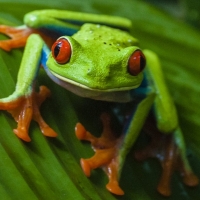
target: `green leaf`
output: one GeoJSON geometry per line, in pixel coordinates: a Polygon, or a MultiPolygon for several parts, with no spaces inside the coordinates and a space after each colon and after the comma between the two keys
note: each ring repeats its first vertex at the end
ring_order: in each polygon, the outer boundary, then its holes
{"type": "MultiPolygon", "coordinates": [[[[150,160],[140,163],[135,161],[131,153],[128,156],[123,170],[120,184],[125,191],[125,196],[120,197],[110,194],[105,188],[107,178],[101,170],[95,170],[89,179],[85,177],[80,167],[79,161],[80,157],[88,157],[94,154],[89,144],[83,143],[76,139],[74,131],[75,124],[80,120],[93,134],[100,134],[101,129],[98,117],[98,105],[94,101],[80,98],[52,83],[41,69],[38,84],[46,84],[52,90],[52,96],[42,105],[42,113],[45,119],[59,134],[58,138],[50,139],[43,136],[35,123],[31,123],[30,135],[33,140],[29,143],[25,143],[17,138],[12,131],[16,124],[10,115],[4,112],[0,112],[0,159],[0,193],[1,199],[53,199],[75,199],[79,200],[86,199],[110,199],[136,200],[161,199],[166,199],[155,192],[161,171],[160,164],[154,160],[150,160]],[[87,111],[83,108],[87,107],[87,111]]],[[[15,24],[19,25],[23,23],[23,15],[31,10],[49,8],[63,9],[123,16],[129,18],[133,21],[133,27],[132,34],[138,38],[142,47],[152,49],[160,56],[167,83],[177,106],[181,125],[187,142],[189,159],[196,173],[200,176],[200,151],[199,147],[200,141],[200,104],[199,72],[200,34],[189,26],[165,14],[148,4],[136,0],[132,1],[128,0],[121,1],[104,0],[100,1],[94,0],[77,1],[61,0],[51,0],[47,1],[41,0],[30,1],[22,0],[0,0],[0,23],[11,25],[15,24]]],[[[24,49],[16,49],[9,53],[0,50],[0,97],[4,97],[12,93],[15,87],[17,72],[24,49]]],[[[200,186],[192,189],[183,185],[179,176],[175,174],[172,181],[172,196],[167,199],[171,200],[180,199],[184,200],[193,199],[199,199],[200,186]]],[[[140,135],[136,146],[142,145],[144,136],[140,135]]],[[[2,40],[6,36],[0,36],[2,40]]]]}

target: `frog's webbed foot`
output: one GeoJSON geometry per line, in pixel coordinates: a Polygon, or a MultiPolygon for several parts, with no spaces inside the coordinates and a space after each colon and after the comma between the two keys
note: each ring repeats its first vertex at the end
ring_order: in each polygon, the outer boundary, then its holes
{"type": "Polygon", "coordinates": [[[179,171],[184,183],[189,186],[195,186],[197,185],[199,181],[195,174],[192,171],[187,160],[187,158],[183,158],[181,154],[181,150],[180,150],[175,142],[174,136],[173,134],[165,135],[161,133],[156,129],[148,131],[148,132],[151,138],[152,139],[150,144],[142,150],[135,152],[135,158],[140,161],[142,161],[148,158],[157,158],[161,163],[162,169],[163,169],[162,173],[157,189],[159,193],[165,196],[169,196],[171,194],[170,183],[171,178],[175,170],[179,171]]]}
{"type": "Polygon", "coordinates": [[[27,39],[32,32],[33,34],[33,30],[24,26],[20,27],[12,27],[4,25],[0,25],[0,33],[2,33],[11,38],[9,39],[0,41],[0,48],[4,49],[5,51],[9,51],[14,48],[24,47],[26,43],[27,39]]]}
{"type": "Polygon", "coordinates": [[[57,137],[57,133],[48,126],[43,119],[41,115],[39,110],[40,106],[44,101],[46,98],[50,96],[50,90],[46,87],[41,85],[39,93],[33,92],[29,95],[21,97],[15,100],[8,102],[0,102],[0,109],[2,110],[6,110],[10,113],[11,113],[14,118],[18,124],[17,128],[13,130],[16,135],[23,140],[28,142],[31,140],[28,134],[30,123],[32,119],[36,121],[39,125],[42,132],[45,136],[53,137],[57,137]]]}
{"type": "Polygon", "coordinates": [[[113,193],[118,195],[122,195],[124,194],[123,190],[119,187],[118,178],[118,167],[119,162],[118,160],[119,142],[120,140],[115,137],[113,131],[111,130],[110,123],[110,117],[108,114],[104,113],[101,116],[101,120],[103,124],[103,132],[100,138],[98,138],[94,137],[91,133],[86,130],[82,124],[78,123],[77,124],[75,129],[76,135],[79,140],[85,140],[91,142],[92,147],[95,152],[94,156],[88,159],[81,159],[81,165],[85,175],[89,177],[91,173],[91,170],[100,167],[104,168],[103,169],[106,173],[109,179],[109,181],[106,187],[109,191],[113,193]]]}

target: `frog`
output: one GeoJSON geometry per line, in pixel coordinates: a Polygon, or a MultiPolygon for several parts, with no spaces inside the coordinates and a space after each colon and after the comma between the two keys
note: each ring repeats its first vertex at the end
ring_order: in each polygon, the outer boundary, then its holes
{"type": "MultiPolygon", "coordinates": [[[[120,177],[126,157],[134,145],[149,117],[155,119],[155,128],[151,133],[151,141],[145,148],[135,152],[136,160],[144,161],[148,158],[157,158],[162,165],[162,174],[156,190],[165,197],[171,195],[170,181],[174,170],[179,171],[185,184],[192,187],[198,185],[199,180],[190,166],[186,153],[186,148],[175,105],[165,82],[159,58],[153,51],[140,48],[138,39],[132,36],[130,32],[132,25],[131,20],[123,17],[52,9],[54,10],[36,10],[24,15],[24,25],[15,27],[0,25],[0,32],[11,38],[0,41],[0,48],[8,52],[16,48],[25,47],[17,78],[16,88],[11,95],[0,99],[0,110],[8,111],[13,117],[17,123],[17,128],[13,130],[17,137],[26,142],[30,142],[29,129],[32,120],[37,122],[42,133],[48,137],[54,137],[58,135],[44,120],[40,111],[41,104],[52,94],[47,86],[40,86],[37,92],[35,82],[41,65],[48,76],[58,85],[83,98],[99,101],[112,102],[114,106],[112,113],[120,118],[119,122],[123,127],[120,134],[116,134],[112,127],[112,116],[107,112],[103,112],[100,117],[103,129],[101,136],[97,137],[90,133],[80,121],[75,124],[75,132],[77,139],[89,141],[95,153],[91,158],[80,158],[80,164],[83,172],[87,177],[91,177],[91,172],[97,168],[102,168],[108,177],[107,190],[116,195],[123,195],[124,191],[120,186],[120,177]],[[120,114],[124,107],[126,107],[125,111],[120,114]]],[[[147,125],[147,131],[152,128],[147,125]]]]}

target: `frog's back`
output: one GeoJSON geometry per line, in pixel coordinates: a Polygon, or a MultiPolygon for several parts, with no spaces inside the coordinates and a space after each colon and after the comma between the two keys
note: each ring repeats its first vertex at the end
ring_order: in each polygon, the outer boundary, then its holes
{"type": "Polygon", "coordinates": [[[118,29],[102,25],[95,24],[91,24],[87,23],[88,24],[84,24],[79,31],[75,34],[74,34],[73,38],[82,42],[80,43],[87,43],[92,41],[101,44],[113,46],[119,49],[119,50],[125,48],[125,47],[134,46],[138,44],[138,40],[130,35],[128,32],[118,29]]]}

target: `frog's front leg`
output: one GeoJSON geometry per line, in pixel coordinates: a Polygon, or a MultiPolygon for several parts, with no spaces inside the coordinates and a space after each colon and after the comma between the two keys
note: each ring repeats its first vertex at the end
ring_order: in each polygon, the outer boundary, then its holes
{"type": "Polygon", "coordinates": [[[94,137],[90,132],[86,131],[82,124],[78,123],[76,126],[76,135],[78,139],[83,140],[90,141],[93,149],[95,151],[95,155],[92,157],[88,159],[81,159],[81,165],[84,172],[88,178],[91,174],[91,170],[95,169],[102,166],[109,178],[109,182],[106,187],[110,191],[115,194],[121,195],[124,194],[123,190],[119,187],[118,180],[118,162],[117,157],[119,149],[118,149],[117,145],[119,142],[110,126],[110,119],[111,121],[109,114],[105,113],[104,112],[101,116],[101,120],[103,125],[103,131],[101,137],[99,138],[94,137]]]}
{"type": "Polygon", "coordinates": [[[155,94],[150,92],[145,99],[142,100],[136,107],[134,112],[130,115],[126,126],[124,127],[123,132],[120,137],[116,138],[115,134],[110,126],[110,118],[107,114],[103,114],[101,117],[103,124],[104,129],[101,137],[97,138],[92,135],[79,123],[76,126],[76,135],[78,139],[90,141],[95,152],[94,156],[88,159],[81,159],[81,165],[84,172],[86,176],[90,176],[92,170],[97,168],[101,166],[106,173],[109,179],[109,181],[106,187],[109,191],[115,194],[119,195],[123,195],[124,191],[120,188],[119,183],[120,176],[123,165],[127,154],[130,150],[136,139],[142,127],[148,113],[153,103],[154,98],[155,94]]]}
{"type": "Polygon", "coordinates": [[[157,188],[158,192],[168,197],[171,194],[170,183],[171,178],[173,174],[174,170],[178,170],[182,177],[185,184],[189,186],[196,186],[199,181],[197,177],[193,173],[188,161],[186,154],[186,149],[182,133],[178,123],[176,109],[165,84],[164,79],[157,56],[152,52],[146,49],[144,52],[147,59],[147,75],[149,82],[153,83],[153,87],[154,87],[157,95],[156,96],[154,104],[154,112],[157,124],[157,129],[151,127],[153,126],[148,124],[147,128],[153,141],[146,148],[140,151],[136,152],[135,156],[139,160],[144,160],[149,157],[153,157],[159,159],[161,163],[163,170],[160,181],[157,188]]]}
{"type": "Polygon", "coordinates": [[[45,99],[50,96],[50,90],[44,86],[41,86],[39,93],[35,92],[34,87],[34,81],[36,77],[39,68],[42,52],[44,48],[44,43],[40,36],[32,34],[28,39],[25,49],[20,68],[18,75],[17,83],[16,88],[13,94],[6,98],[0,99],[0,110],[6,110],[12,114],[12,115],[18,123],[17,129],[14,129],[14,132],[17,136],[25,141],[30,141],[30,136],[29,138],[28,132],[29,126],[32,119],[36,121],[39,125],[43,134],[47,136],[54,137],[57,135],[44,121],[41,115],[39,110],[40,106],[45,99]]]}
{"type": "Polygon", "coordinates": [[[27,13],[24,17],[24,23],[25,25],[17,27],[11,27],[4,25],[0,25],[0,32],[10,37],[10,39],[6,40],[0,42],[0,48],[5,49],[3,50],[9,51],[14,48],[24,47],[28,38],[30,34],[35,33],[40,34],[46,44],[50,47],[57,38],[62,35],[72,35],[77,32],[84,23],[88,23],[103,24],[109,25],[120,28],[125,30],[129,30],[131,28],[131,24],[130,20],[123,18],[119,17],[115,17],[102,15],[85,13],[62,10],[48,9],[50,10],[38,10],[27,13]]]}

